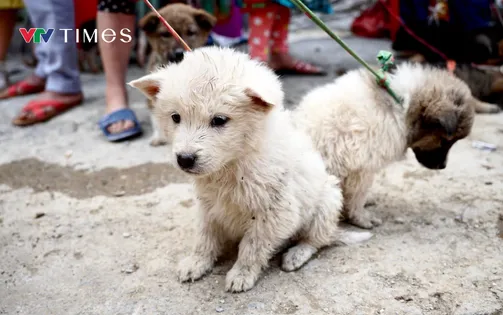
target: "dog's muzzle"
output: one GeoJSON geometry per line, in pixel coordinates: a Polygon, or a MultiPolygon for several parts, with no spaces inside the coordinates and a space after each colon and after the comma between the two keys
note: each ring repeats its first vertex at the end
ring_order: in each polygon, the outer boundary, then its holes
{"type": "Polygon", "coordinates": [[[446,168],[447,160],[447,155],[450,149],[442,148],[432,150],[428,150],[412,149],[416,157],[417,161],[425,167],[431,169],[437,170],[446,168]]]}
{"type": "Polygon", "coordinates": [[[184,57],[184,50],[180,48],[178,48],[172,52],[171,51],[168,55],[168,61],[172,63],[178,63],[182,61],[184,57]]]}

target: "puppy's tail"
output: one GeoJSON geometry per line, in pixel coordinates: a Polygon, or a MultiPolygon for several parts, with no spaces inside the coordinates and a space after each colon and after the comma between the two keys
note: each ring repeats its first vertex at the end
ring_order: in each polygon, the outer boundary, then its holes
{"type": "Polygon", "coordinates": [[[346,228],[341,227],[338,232],[336,244],[341,246],[362,243],[372,238],[373,234],[371,232],[365,231],[352,231],[346,228]]]}

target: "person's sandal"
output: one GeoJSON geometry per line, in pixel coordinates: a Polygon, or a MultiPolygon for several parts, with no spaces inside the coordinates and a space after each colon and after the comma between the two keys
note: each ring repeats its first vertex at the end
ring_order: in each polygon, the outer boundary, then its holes
{"type": "Polygon", "coordinates": [[[0,92],[0,99],[5,99],[14,97],[27,95],[39,93],[43,92],[45,88],[45,84],[40,85],[36,85],[32,84],[25,80],[22,80],[12,85],[0,92]]]}
{"type": "Polygon", "coordinates": [[[112,142],[115,142],[133,138],[142,134],[142,130],[140,125],[134,113],[130,108],[124,108],[108,114],[101,118],[98,124],[107,139],[112,142]],[[111,133],[108,131],[108,127],[113,124],[121,121],[132,121],[135,125],[131,128],[126,129],[121,132],[117,133],[111,133]]]}
{"type": "Polygon", "coordinates": [[[17,126],[27,126],[46,121],[76,106],[82,103],[82,99],[73,102],[67,103],[58,100],[48,99],[41,100],[34,100],[30,102],[23,108],[21,112],[17,117],[13,119],[12,123],[17,126]]]}
{"type": "Polygon", "coordinates": [[[302,61],[296,61],[292,67],[285,68],[281,68],[274,71],[278,75],[304,75],[319,76],[323,76],[327,75],[327,72],[322,69],[318,67],[302,61]]]}

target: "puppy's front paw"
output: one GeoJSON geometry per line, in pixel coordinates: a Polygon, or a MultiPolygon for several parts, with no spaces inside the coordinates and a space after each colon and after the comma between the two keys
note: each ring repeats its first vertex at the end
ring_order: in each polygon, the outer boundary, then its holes
{"type": "Polygon", "coordinates": [[[226,280],[225,290],[229,292],[242,292],[250,290],[255,284],[258,278],[258,273],[251,272],[250,268],[242,268],[234,265],[232,269],[227,273],[226,280]]]}
{"type": "Polygon", "coordinates": [[[306,263],[312,256],[317,250],[316,248],[308,244],[300,244],[291,248],[283,255],[282,262],[282,269],[285,271],[293,271],[298,269],[306,263]]]}
{"type": "Polygon", "coordinates": [[[159,137],[152,137],[150,141],[150,145],[154,147],[161,146],[167,144],[167,140],[163,138],[159,137]]]}
{"type": "Polygon", "coordinates": [[[201,278],[206,274],[211,271],[213,266],[213,262],[211,259],[201,256],[192,255],[185,258],[179,262],[177,274],[178,274],[178,279],[180,282],[193,281],[197,280],[201,278]]]}
{"type": "Polygon", "coordinates": [[[368,215],[358,215],[350,217],[347,221],[351,224],[361,228],[367,229],[371,229],[378,226],[382,224],[382,220],[378,218],[371,216],[367,214],[368,215]]]}

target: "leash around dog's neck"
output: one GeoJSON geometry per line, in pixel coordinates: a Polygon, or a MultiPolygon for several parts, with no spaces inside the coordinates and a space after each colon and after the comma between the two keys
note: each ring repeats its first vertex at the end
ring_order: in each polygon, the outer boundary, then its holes
{"type": "Polygon", "coordinates": [[[378,61],[381,63],[381,67],[380,71],[376,71],[373,69],[360,57],[341,39],[327,27],[325,23],[320,19],[300,0],[291,0],[298,8],[318,26],[323,30],[363,66],[375,76],[379,85],[384,88],[393,98],[397,103],[403,106],[403,98],[397,95],[391,88],[389,78],[385,75],[391,65],[393,65],[394,59],[392,53],[385,51],[380,51],[377,57],[378,61]]]}

